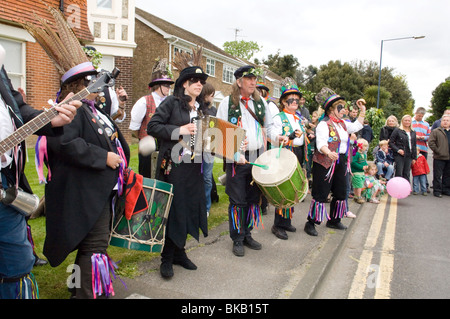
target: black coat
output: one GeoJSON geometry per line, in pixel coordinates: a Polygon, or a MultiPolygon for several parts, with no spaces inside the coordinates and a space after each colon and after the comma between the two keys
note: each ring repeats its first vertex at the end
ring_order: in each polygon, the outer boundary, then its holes
{"type": "Polygon", "coordinates": [[[394,156],[397,156],[399,150],[404,150],[405,154],[404,156],[410,156],[412,160],[417,158],[416,137],[416,132],[411,130],[411,149],[409,145],[407,133],[403,130],[397,127],[392,133],[389,140],[389,146],[393,151],[394,156]]]}
{"type": "MultiPolygon", "coordinates": [[[[0,95],[6,104],[17,109],[23,119],[23,123],[27,123],[40,114],[42,111],[37,110],[25,103],[20,93],[14,89],[3,66],[0,71],[0,95]]],[[[55,136],[63,134],[63,127],[56,128],[52,128],[50,123],[34,133],[37,135],[42,135],[55,136]]],[[[7,175],[8,181],[11,187],[15,182],[16,174],[14,164],[11,169],[5,168],[2,169],[2,173],[7,175]]],[[[19,174],[19,187],[27,192],[32,193],[31,188],[22,170],[19,174]]],[[[22,126],[20,122],[16,117],[12,116],[15,121],[16,127],[22,126]]],[[[25,168],[25,155],[22,158],[22,167],[25,168]]],[[[26,147],[25,142],[21,142],[23,151],[26,147]]]]}
{"type": "MultiPolygon", "coordinates": [[[[89,232],[97,220],[110,197],[118,179],[119,169],[114,170],[106,165],[107,153],[111,150],[105,138],[105,133],[100,134],[99,126],[91,113],[87,112],[83,105],[78,111],[73,121],[65,127],[64,133],[61,137],[53,138],[48,138],[48,145],[49,167],[51,174],[51,178],[45,188],[47,231],[44,247],[44,253],[53,267],[59,265],[73,251],[89,232]]],[[[128,164],[130,154],[129,147],[117,126],[116,127],[128,164]]]]}
{"type": "Polygon", "coordinates": [[[184,125],[190,123],[190,118],[189,111],[182,107],[182,102],[174,96],[168,96],[160,105],[155,112],[148,124],[147,131],[148,134],[158,139],[159,147],[159,154],[157,163],[156,178],[169,183],[173,185],[173,199],[169,214],[166,235],[180,248],[184,247],[187,234],[192,235],[195,239],[199,240],[199,227],[206,238],[208,233],[207,224],[206,201],[203,176],[201,169],[202,162],[202,158],[196,158],[194,162],[187,162],[183,161],[178,164],[172,162],[170,171],[167,175],[161,167],[162,159],[178,161],[178,156],[182,148],[178,141],[178,132],[179,128],[184,125]]]}

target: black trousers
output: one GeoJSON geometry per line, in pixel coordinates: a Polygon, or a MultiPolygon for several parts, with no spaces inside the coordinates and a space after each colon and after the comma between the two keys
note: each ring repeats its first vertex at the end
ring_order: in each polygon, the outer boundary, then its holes
{"type": "Polygon", "coordinates": [[[446,195],[450,195],[450,160],[441,160],[433,159],[433,194],[436,195],[444,194],[446,195]]]}
{"type": "MultiPolygon", "coordinates": [[[[330,206],[329,216],[332,223],[338,223],[342,219],[338,216],[337,211],[339,207],[346,199],[348,178],[347,174],[351,174],[347,170],[347,156],[344,154],[340,154],[339,161],[335,166],[334,172],[330,180],[326,178],[329,170],[320,164],[313,162],[312,171],[313,180],[312,181],[312,189],[311,194],[314,202],[326,203],[329,193],[332,192],[332,199],[330,206]]],[[[308,220],[317,224],[321,224],[316,220],[312,220],[308,215],[308,220]]]]}
{"type": "MultiPolygon", "coordinates": [[[[248,164],[241,165],[233,164],[226,164],[226,193],[229,197],[229,206],[228,210],[229,218],[229,226],[230,236],[233,241],[243,241],[245,237],[251,236],[251,230],[254,228],[250,225],[249,214],[249,210],[253,207],[259,207],[261,202],[261,192],[255,182],[251,186],[252,179],[252,165],[248,164]]],[[[253,153],[246,152],[245,156],[247,160],[253,160],[264,151],[260,150],[260,151],[253,153]]]]}
{"type": "Polygon", "coordinates": [[[402,177],[409,181],[410,183],[411,164],[412,160],[411,155],[411,153],[405,153],[404,157],[400,155],[396,155],[394,156],[395,170],[395,174],[394,172],[395,177],[402,177]]]}
{"type": "MultiPolygon", "coordinates": [[[[79,266],[80,275],[80,287],[76,287],[75,294],[76,299],[93,299],[92,282],[92,265],[91,258],[93,254],[106,254],[109,243],[109,239],[111,230],[111,223],[112,213],[111,204],[112,196],[111,196],[104,208],[102,213],[98,220],[91,230],[78,246],[78,250],[75,261],[75,264],[79,266]]],[[[96,298],[103,298],[106,296],[104,295],[96,298]]]]}
{"type": "Polygon", "coordinates": [[[144,156],[139,153],[138,155],[139,163],[138,171],[139,173],[140,174],[147,178],[151,178],[151,155],[145,156],[144,156]]]}

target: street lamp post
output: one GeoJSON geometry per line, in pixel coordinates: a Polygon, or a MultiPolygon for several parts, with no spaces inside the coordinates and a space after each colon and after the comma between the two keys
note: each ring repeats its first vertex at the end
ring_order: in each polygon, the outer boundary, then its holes
{"type": "Polygon", "coordinates": [[[415,36],[411,37],[407,37],[397,38],[391,39],[381,40],[381,50],[380,55],[379,74],[378,84],[377,99],[377,109],[379,108],[380,92],[381,77],[382,65],[383,42],[388,41],[403,40],[408,39],[422,39],[426,37],[424,36],[415,36]]]}

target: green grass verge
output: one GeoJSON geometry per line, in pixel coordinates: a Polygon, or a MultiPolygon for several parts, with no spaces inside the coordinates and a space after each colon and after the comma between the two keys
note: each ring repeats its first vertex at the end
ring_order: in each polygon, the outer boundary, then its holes
{"type": "MultiPolygon", "coordinates": [[[[68,291],[66,282],[71,272],[71,267],[75,258],[76,252],[72,252],[62,264],[57,267],[52,267],[48,264],[44,266],[35,267],[33,271],[39,287],[40,299],[67,299],[71,296],[68,291]]],[[[160,253],[151,253],[110,246],[108,249],[108,253],[114,261],[119,262],[119,267],[117,274],[122,277],[134,278],[142,274],[138,264],[160,256],[160,253]]],[[[225,193],[225,187],[217,183],[217,188],[219,198],[219,202],[212,204],[208,221],[208,227],[211,229],[227,221],[228,197],[225,193]]],[[[44,216],[28,221],[31,228],[36,252],[41,258],[45,258],[42,253],[43,246],[46,234],[45,224],[46,220],[44,216]]],[[[28,148],[28,157],[29,161],[26,166],[25,173],[34,193],[41,197],[43,196],[45,185],[39,183],[38,177],[34,163],[34,148],[28,148]]],[[[138,155],[137,144],[130,145],[131,153],[131,159],[129,165],[133,170],[138,171],[138,155]]],[[[213,171],[216,183],[218,176],[223,175],[222,162],[216,159],[213,171]]]]}

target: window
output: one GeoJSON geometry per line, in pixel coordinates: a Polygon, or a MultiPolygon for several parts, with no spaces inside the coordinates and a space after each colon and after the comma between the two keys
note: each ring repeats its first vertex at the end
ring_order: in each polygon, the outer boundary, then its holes
{"type": "Polygon", "coordinates": [[[224,65],[223,72],[223,82],[232,84],[233,82],[234,72],[235,70],[230,66],[224,65]]]}
{"type": "Polygon", "coordinates": [[[280,87],[275,85],[274,84],[273,97],[276,98],[280,98],[281,94],[280,91],[280,87]]]}
{"type": "Polygon", "coordinates": [[[19,86],[20,87],[25,89],[25,70],[24,47],[24,43],[16,41],[0,38],[0,42],[4,48],[6,52],[5,60],[4,65],[7,72],[8,76],[11,80],[13,86],[16,90],[19,86]]]}
{"type": "Polygon", "coordinates": [[[97,8],[110,9],[112,9],[112,0],[97,0],[97,8]]]}
{"type": "Polygon", "coordinates": [[[215,60],[207,58],[206,61],[206,73],[211,76],[215,76],[215,60]]]}

